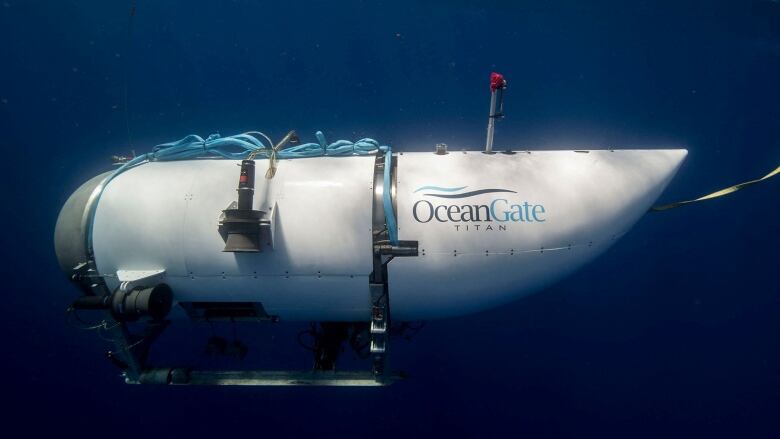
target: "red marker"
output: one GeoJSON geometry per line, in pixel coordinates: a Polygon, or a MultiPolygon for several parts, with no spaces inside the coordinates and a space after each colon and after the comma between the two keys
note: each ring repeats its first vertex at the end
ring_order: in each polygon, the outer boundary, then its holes
{"type": "Polygon", "coordinates": [[[491,154],[493,153],[493,141],[495,126],[495,120],[498,119],[503,118],[503,92],[507,86],[507,82],[502,74],[495,72],[491,72],[490,81],[491,96],[489,118],[487,132],[486,144],[484,153],[491,154]]]}
{"type": "Polygon", "coordinates": [[[492,72],[490,79],[490,87],[492,92],[494,92],[498,89],[503,89],[507,87],[507,83],[502,74],[494,72],[492,72]]]}

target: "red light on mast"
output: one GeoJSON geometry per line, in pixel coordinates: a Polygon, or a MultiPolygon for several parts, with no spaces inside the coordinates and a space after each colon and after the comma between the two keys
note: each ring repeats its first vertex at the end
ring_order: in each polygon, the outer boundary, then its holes
{"type": "Polygon", "coordinates": [[[497,89],[501,89],[506,88],[507,82],[502,74],[496,72],[492,72],[490,78],[490,85],[491,91],[495,92],[497,89]]]}

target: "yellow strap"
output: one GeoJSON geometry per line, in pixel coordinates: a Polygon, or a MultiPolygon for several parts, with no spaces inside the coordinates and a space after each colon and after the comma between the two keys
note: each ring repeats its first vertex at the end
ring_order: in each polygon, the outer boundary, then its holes
{"type": "Polygon", "coordinates": [[[780,173],[780,166],[773,171],[761,178],[734,185],[703,196],[692,200],[681,201],[663,205],[655,206],[650,209],[652,211],[663,211],[679,207],[688,204],[719,197],[735,192],[745,187],[755,184],[772,177],[780,173]]]}

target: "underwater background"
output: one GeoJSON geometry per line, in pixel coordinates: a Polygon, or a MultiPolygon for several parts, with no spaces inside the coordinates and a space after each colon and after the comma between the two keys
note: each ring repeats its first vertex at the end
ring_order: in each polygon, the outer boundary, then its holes
{"type": "MultiPolygon", "coordinates": [[[[371,137],[400,151],[426,151],[443,141],[453,150],[483,148],[491,70],[506,74],[505,118],[496,129],[496,149],[688,148],[689,156],[659,202],[691,198],[725,186],[763,176],[780,164],[780,5],[777,1],[670,2],[351,1],[347,2],[0,0],[0,128],[3,234],[2,358],[2,423],[7,432],[86,437],[191,437],[242,434],[265,437],[780,437],[780,263],[780,186],[775,179],[724,198],[661,213],[648,214],[604,255],[569,278],[532,297],[474,316],[431,322],[410,340],[393,339],[391,367],[407,371],[409,379],[386,388],[223,388],[127,386],[104,354],[109,347],[94,331],[80,331],[65,324],[65,309],[79,294],[57,267],[52,238],[58,211],[71,192],[90,177],[111,168],[110,156],[147,152],[155,145],[186,136],[261,130],[277,138],[293,128],[308,142],[319,129],[331,140],[371,137]]],[[[306,324],[282,323],[215,328],[227,336],[235,329],[250,347],[249,365],[310,368],[310,354],[295,343],[295,334],[306,324]]],[[[199,357],[210,328],[193,328],[168,333],[151,354],[181,361],[199,357]]]]}

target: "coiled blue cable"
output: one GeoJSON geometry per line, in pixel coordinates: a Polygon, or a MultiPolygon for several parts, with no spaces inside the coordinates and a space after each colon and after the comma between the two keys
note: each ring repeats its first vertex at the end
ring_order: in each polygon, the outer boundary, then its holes
{"type": "MultiPolygon", "coordinates": [[[[177,141],[160,144],[154,147],[152,152],[140,155],[125,163],[103,181],[94,202],[89,206],[88,218],[86,222],[87,232],[87,251],[92,254],[92,229],[95,211],[101,195],[108,183],[117,176],[125,171],[141,164],[156,161],[171,161],[213,157],[235,160],[247,159],[250,155],[268,158],[274,154],[273,146],[265,135],[254,131],[226,137],[222,137],[218,134],[212,134],[205,139],[197,135],[189,135],[177,141]],[[268,142],[267,146],[258,136],[263,136],[268,142]]],[[[384,191],[383,203],[390,242],[398,245],[396,223],[390,191],[390,170],[392,162],[392,153],[389,147],[380,145],[375,139],[364,138],[354,142],[341,140],[328,144],[323,133],[319,130],[315,134],[318,142],[289,146],[276,152],[276,159],[292,159],[309,157],[369,155],[385,151],[384,187],[389,189],[384,191]]]]}

